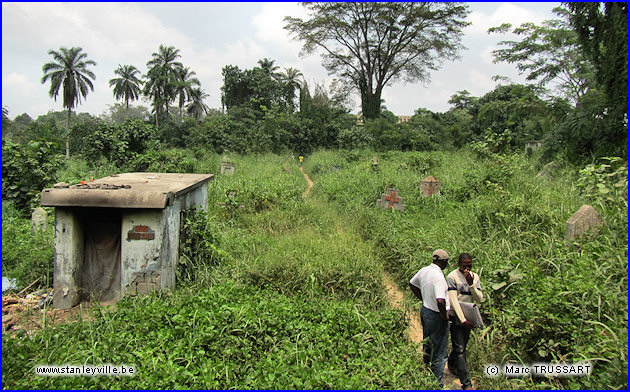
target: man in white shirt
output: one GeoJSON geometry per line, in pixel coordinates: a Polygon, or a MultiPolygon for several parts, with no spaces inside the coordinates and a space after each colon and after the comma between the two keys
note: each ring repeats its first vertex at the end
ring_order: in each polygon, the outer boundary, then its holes
{"type": "Polygon", "coordinates": [[[410,281],[410,289],[423,303],[421,311],[421,321],[425,343],[423,346],[424,362],[429,365],[440,386],[443,387],[443,375],[448,353],[448,332],[449,328],[448,313],[450,308],[449,299],[447,294],[448,288],[443,272],[449,262],[449,255],[444,249],[434,250],[432,257],[433,263],[419,270],[410,281]]]}

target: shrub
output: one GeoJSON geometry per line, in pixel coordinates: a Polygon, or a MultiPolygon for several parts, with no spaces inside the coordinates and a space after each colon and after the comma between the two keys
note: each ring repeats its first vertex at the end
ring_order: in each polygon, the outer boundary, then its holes
{"type": "Polygon", "coordinates": [[[57,147],[55,143],[42,141],[32,141],[19,145],[3,138],[2,157],[3,168],[2,195],[3,199],[14,201],[17,208],[26,216],[38,203],[40,193],[44,188],[53,184],[56,171],[61,165],[62,158],[56,151],[57,147]]]}

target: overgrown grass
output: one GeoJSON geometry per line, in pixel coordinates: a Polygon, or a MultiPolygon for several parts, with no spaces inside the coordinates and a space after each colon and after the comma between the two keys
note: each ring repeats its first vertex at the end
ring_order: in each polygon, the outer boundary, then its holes
{"type": "Polygon", "coordinates": [[[437,385],[429,372],[418,368],[420,359],[413,346],[404,337],[406,322],[401,312],[392,310],[371,311],[347,301],[314,301],[303,295],[286,296],[273,291],[232,283],[225,283],[205,289],[181,289],[172,296],[158,295],[120,301],[114,311],[95,310],[95,321],[73,323],[45,330],[31,337],[11,338],[3,333],[3,388],[67,389],[78,388],[121,389],[359,389],[432,388],[437,385]],[[100,365],[105,363],[134,365],[138,373],[132,377],[39,377],[34,374],[33,367],[42,364],[100,365]]]}
{"type": "Polygon", "coordinates": [[[54,249],[53,244],[54,222],[54,213],[49,210],[48,227],[46,231],[39,230],[33,233],[30,220],[21,217],[19,212],[12,202],[3,201],[2,206],[2,275],[17,279],[18,287],[22,288],[37,280],[35,287],[39,285],[46,287],[52,286],[54,249]]]}
{"type": "MultiPolygon", "coordinates": [[[[215,154],[175,150],[161,153],[165,162],[150,160],[152,170],[165,170],[172,164],[192,165],[193,171],[218,174],[209,189],[209,212],[190,223],[191,242],[184,244],[187,259],[194,261],[175,293],[123,300],[114,311],[97,313],[96,320],[47,329],[31,337],[3,335],[3,387],[8,388],[212,388],[434,388],[434,381],[404,335],[405,321],[401,312],[390,309],[380,282],[384,269],[404,288],[412,275],[430,262],[430,253],[437,248],[447,249],[454,259],[462,252],[472,253],[487,299],[481,307],[489,327],[473,332],[468,354],[473,377],[481,388],[627,388],[627,181],[613,184],[624,172],[615,165],[615,176],[600,167],[579,174],[579,169],[561,163],[547,175],[536,175],[542,167],[534,159],[511,155],[483,157],[465,149],[454,153],[426,152],[319,151],[307,157],[303,166],[316,183],[310,199],[302,197],[306,184],[292,156],[229,154],[236,167],[235,176],[219,175],[221,157],[215,154]],[[591,360],[595,366],[591,377],[556,379],[510,379],[481,377],[484,365],[512,361],[525,363],[591,360]],[[39,363],[123,363],[136,365],[140,373],[136,378],[38,378],[29,369],[39,363]],[[598,233],[564,244],[565,221],[585,202],[598,209],[605,223],[598,233]],[[387,187],[399,188],[406,211],[379,210],[374,204],[387,187]],[[441,196],[425,198],[419,193],[420,180],[430,174],[443,181],[441,196]],[[380,158],[377,171],[371,165],[372,156],[380,158]]],[[[33,243],[26,240],[28,220],[5,220],[3,203],[3,269],[6,249],[12,247],[28,255],[33,243]],[[10,232],[5,246],[5,225],[10,232]]],[[[66,178],[84,179],[108,167],[90,169],[86,163],[77,163],[66,172],[66,178]]],[[[414,311],[419,309],[420,302],[408,297],[414,311]]]]}
{"type": "MultiPolygon", "coordinates": [[[[343,211],[355,211],[364,238],[376,246],[388,269],[403,288],[418,269],[430,262],[431,250],[438,248],[447,249],[454,258],[461,252],[471,253],[475,260],[475,269],[481,274],[488,300],[482,307],[489,325],[487,329],[475,335],[471,358],[474,371],[480,375],[484,364],[511,361],[523,362],[574,361],[591,360],[596,368],[592,376],[551,381],[531,380],[480,379],[482,387],[546,387],[596,388],[602,386],[620,388],[627,386],[627,180],[614,201],[601,202],[595,197],[587,197],[576,185],[578,178],[577,168],[560,167],[552,180],[545,176],[537,176],[537,164],[518,156],[501,156],[499,161],[484,159],[464,150],[450,155],[439,153],[394,153],[381,158],[378,172],[371,169],[369,154],[363,154],[361,159],[339,171],[322,172],[318,177],[316,193],[343,211]],[[605,223],[597,235],[589,235],[569,245],[564,244],[565,221],[584,203],[591,203],[598,209],[605,223]],[[398,187],[406,207],[405,212],[383,211],[372,206],[388,184],[398,187]],[[418,189],[419,182],[428,173],[443,180],[442,196],[422,198],[418,189]],[[418,165],[430,169],[413,171],[409,161],[430,163],[418,165]]],[[[315,154],[311,162],[332,161],[333,155],[324,151],[321,158],[315,154]]]]}

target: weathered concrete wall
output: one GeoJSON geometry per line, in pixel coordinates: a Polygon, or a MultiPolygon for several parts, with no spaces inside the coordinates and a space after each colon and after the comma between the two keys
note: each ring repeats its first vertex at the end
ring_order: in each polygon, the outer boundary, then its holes
{"type": "Polygon", "coordinates": [[[195,207],[201,208],[206,212],[208,208],[208,186],[204,185],[190,192],[175,198],[173,205],[166,208],[163,215],[164,239],[165,240],[162,246],[163,262],[161,285],[161,289],[174,289],[176,281],[176,271],[179,260],[179,252],[182,211],[195,207]]]}
{"type": "Polygon", "coordinates": [[[161,278],[163,265],[160,256],[164,234],[163,211],[158,209],[152,210],[131,210],[123,212],[121,228],[121,261],[122,265],[121,274],[121,286],[123,294],[137,294],[137,285],[141,282],[140,291],[151,289],[144,283],[155,283],[156,278],[161,278]]]}
{"type": "Polygon", "coordinates": [[[206,211],[208,210],[208,186],[209,185],[205,184],[175,199],[175,203],[180,203],[179,207],[180,211],[186,210],[195,207],[199,207],[206,211]]]}
{"type": "Polygon", "coordinates": [[[74,212],[72,208],[57,207],[55,213],[55,232],[54,245],[55,249],[54,262],[54,283],[53,306],[56,308],[67,309],[79,304],[81,297],[79,289],[81,285],[80,277],[84,258],[84,234],[81,220],[74,212]]]}

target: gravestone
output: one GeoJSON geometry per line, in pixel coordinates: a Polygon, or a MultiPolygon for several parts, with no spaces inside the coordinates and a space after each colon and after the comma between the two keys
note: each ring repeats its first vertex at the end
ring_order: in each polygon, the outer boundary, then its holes
{"type": "Polygon", "coordinates": [[[39,207],[33,211],[32,216],[32,232],[43,231],[47,231],[48,227],[48,214],[43,208],[39,207]]]}
{"type": "Polygon", "coordinates": [[[550,181],[554,181],[557,173],[560,167],[560,166],[557,162],[553,161],[551,161],[543,166],[542,170],[535,176],[538,178],[543,177],[548,179],[550,181]]]}
{"type": "Polygon", "coordinates": [[[535,140],[531,141],[526,141],[525,143],[525,147],[526,151],[527,149],[531,150],[531,152],[535,151],[542,147],[542,141],[538,140],[535,140]]]}
{"type": "Polygon", "coordinates": [[[399,195],[399,191],[395,189],[388,188],[386,193],[382,194],[381,199],[376,201],[376,206],[387,209],[390,208],[401,211],[405,210],[405,205],[402,204],[402,199],[399,195]]]}
{"type": "Polygon", "coordinates": [[[232,162],[221,162],[221,166],[220,173],[225,175],[229,175],[230,176],[234,174],[235,168],[235,164],[232,162]]]}
{"type": "Polygon", "coordinates": [[[376,171],[378,168],[379,162],[378,157],[374,156],[373,158],[372,156],[372,169],[376,171]]]}
{"type": "Polygon", "coordinates": [[[584,205],[566,221],[565,242],[568,243],[585,233],[589,231],[596,231],[598,227],[603,224],[601,217],[592,206],[584,205]]]}
{"type": "Polygon", "coordinates": [[[420,186],[423,196],[428,197],[435,195],[440,195],[441,183],[438,179],[432,176],[428,176],[422,180],[420,186]]]}

